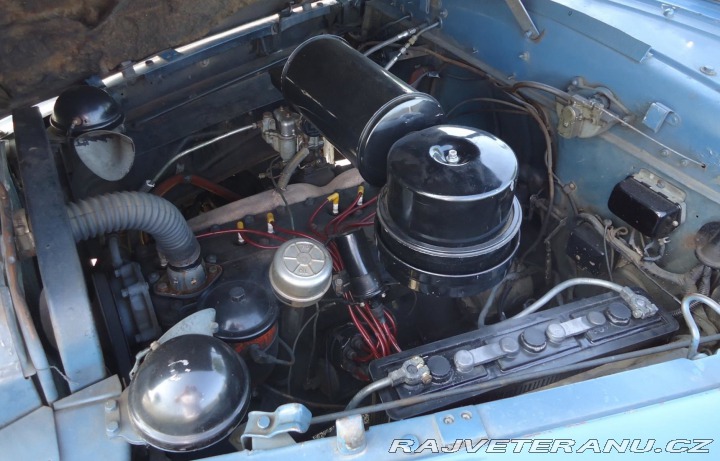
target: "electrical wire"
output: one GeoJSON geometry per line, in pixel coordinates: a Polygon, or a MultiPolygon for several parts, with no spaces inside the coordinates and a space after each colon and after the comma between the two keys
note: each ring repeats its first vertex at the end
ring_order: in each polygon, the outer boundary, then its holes
{"type": "Polygon", "coordinates": [[[215,143],[221,140],[237,134],[243,133],[258,128],[258,123],[254,123],[227,132],[206,141],[200,143],[190,148],[181,151],[175,155],[163,165],[159,171],[154,175],[152,179],[148,180],[143,187],[147,187],[151,188],[155,187],[156,183],[173,164],[180,159],[198,150],[215,143]]]}
{"type": "Polygon", "coordinates": [[[624,288],[623,286],[603,279],[585,278],[581,277],[567,280],[555,286],[539,299],[516,315],[512,317],[513,319],[523,317],[535,312],[541,308],[559,293],[568,288],[581,285],[595,286],[605,288],[619,293],[623,292],[624,288]]]}
{"type": "Polygon", "coordinates": [[[312,407],[320,409],[333,410],[342,410],[346,406],[333,404],[323,403],[312,401],[288,394],[277,389],[271,386],[266,384],[262,384],[261,387],[266,390],[293,403],[299,403],[308,407],[312,407]]]}
{"type": "Polygon", "coordinates": [[[266,232],[248,229],[228,229],[224,230],[213,231],[196,235],[196,238],[200,239],[229,234],[241,234],[246,242],[252,246],[261,249],[276,249],[280,246],[267,245],[261,244],[250,239],[245,235],[256,235],[270,239],[274,239],[283,242],[288,240],[275,234],[271,234],[266,232]]]}
{"type": "Polygon", "coordinates": [[[275,190],[280,196],[288,213],[292,230],[296,230],[295,222],[293,213],[285,196],[283,189],[279,187],[277,182],[273,174],[272,170],[275,163],[281,157],[278,157],[272,161],[269,166],[270,174],[266,176],[271,180],[271,181],[275,190]]]}
{"type": "MultiPolygon", "coordinates": [[[[293,343],[292,348],[292,353],[294,357],[296,352],[298,343],[304,331],[311,322],[319,316],[320,312],[320,308],[318,304],[316,304],[316,311],[301,327],[293,343]]],[[[288,367],[287,384],[287,393],[291,395],[291,387],[292,379],[293,365],[288,367]]]]}
{"type": "Polygon", "coordinates": [[[416,33],[420,28],[420,26],[415,26],[400,33],[386,40],[379,43],[363,53],[365,56],[369,56],[382,49],[389,45],[393,44],[399,41],[416,33]]]}
{"type": "Polygon", "coordinates": [[[440,20],[428,26],[423,28],[413,35],[407,42],[399,51],[385,66],[385,70],[390,70],[392,67],[403,54],[407,52],[408,49],[414,45],[421,35],[430,30],[437,27],[441,25],[440,20]]]}

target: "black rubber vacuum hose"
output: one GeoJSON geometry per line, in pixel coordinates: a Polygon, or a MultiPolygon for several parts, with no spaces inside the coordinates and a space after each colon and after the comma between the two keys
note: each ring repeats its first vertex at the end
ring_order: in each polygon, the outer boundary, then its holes
{"type": "Polygon", "coordinates": [[[151,194],[139,192],[118,192],[95,197],[69,204],[67,210],[70,218],[74,239],[79,242],[103,234],[126,230],[138,230],[152,235],[156,242],[158,251],[167,259],[170,266],[176,268],[183,268],[195,264],[200,256],[200,247],[198,242],[180,211],[170,202],[160,197],[151,194]]]}

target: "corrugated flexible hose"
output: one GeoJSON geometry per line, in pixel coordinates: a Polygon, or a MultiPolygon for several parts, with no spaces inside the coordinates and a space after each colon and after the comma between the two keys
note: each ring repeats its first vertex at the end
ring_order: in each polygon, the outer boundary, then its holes
{"type": "Polygon", "coordinates": [[[200,255],[200,247],[198,242],[180,211],[170,202],[160,197],[151,194],[139,192],[118,192],[90,198],[68,205],[67,210],[70,218],[74,239],[79,242],[103,234],[127,230],[138,230],[152,235],[156,242],[158,251],[167,259],[170,267],[181,268],[195,264],[200,255]]]}

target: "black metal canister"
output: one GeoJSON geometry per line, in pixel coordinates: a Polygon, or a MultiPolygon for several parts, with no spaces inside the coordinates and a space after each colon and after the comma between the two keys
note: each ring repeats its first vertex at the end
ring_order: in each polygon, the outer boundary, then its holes
{"type": "Polygon", "coordinates": [[[357,166],[364,179],[374,185],[382,185],[386,178],[386,158],[392,144],[406,134],[440,123],[444,114],[441,105],[431,96],[417,91],[351,47],[338,36],[322,35],[310,39],[298,46],[288,59],[283,69],[280,81],[281,90],[285,98],[308,120],[319,129],[341,153],[357,166]]]}

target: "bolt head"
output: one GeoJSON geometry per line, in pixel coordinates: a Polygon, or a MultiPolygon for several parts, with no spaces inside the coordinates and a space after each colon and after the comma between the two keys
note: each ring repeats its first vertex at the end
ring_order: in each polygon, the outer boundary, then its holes
{"type": "Polygon", "coordinates": [[[111,421],[107,423],[106,427],[106,431],[111,434],[117,433],[119,429],[119,425],[117,421],[111,421]]]}
{"type": "Polygon", "coordinates": [[[445,424],[450,424],[454,423],[454,418],[452,415],[448,415],[443,418],[444,425],[445,424]]]}
{"type": "Polygon", "coordinates": [[[704,74],[709,76],[713,76],[717,75],[717,73],[714,67],[709,65],[704,65],[700,67],[700,71],[704,74]]]}
{"type": "Polygon", "coordinates": [[[229,292],[230,297],[233,302],[239,302],[246,297],[246,293],[244,289],[244,288],[237,286],[239,287],[233,287],[229,292]]]}
{"type": "Polygon", "coordinates": [[[462,412],[461,414],[461,418],[465,420],[469,420],[473,418],[472,417],[471,413],[467,412],[462,412]]]}
{"type": "Polygon", "coordinates": [[[109,412],[110,412],[114,411],[117,407],[117,401],[112,399],[106,401],[104,406],[106,411],[109,412]]]}
{"type": "Polygon", "coordinates": [[[261,429],[266,429],[270,427],[271,422],[270,417],[266,415],[263,415],[258,418],[257,422],[257,426],[261,429]]]}

